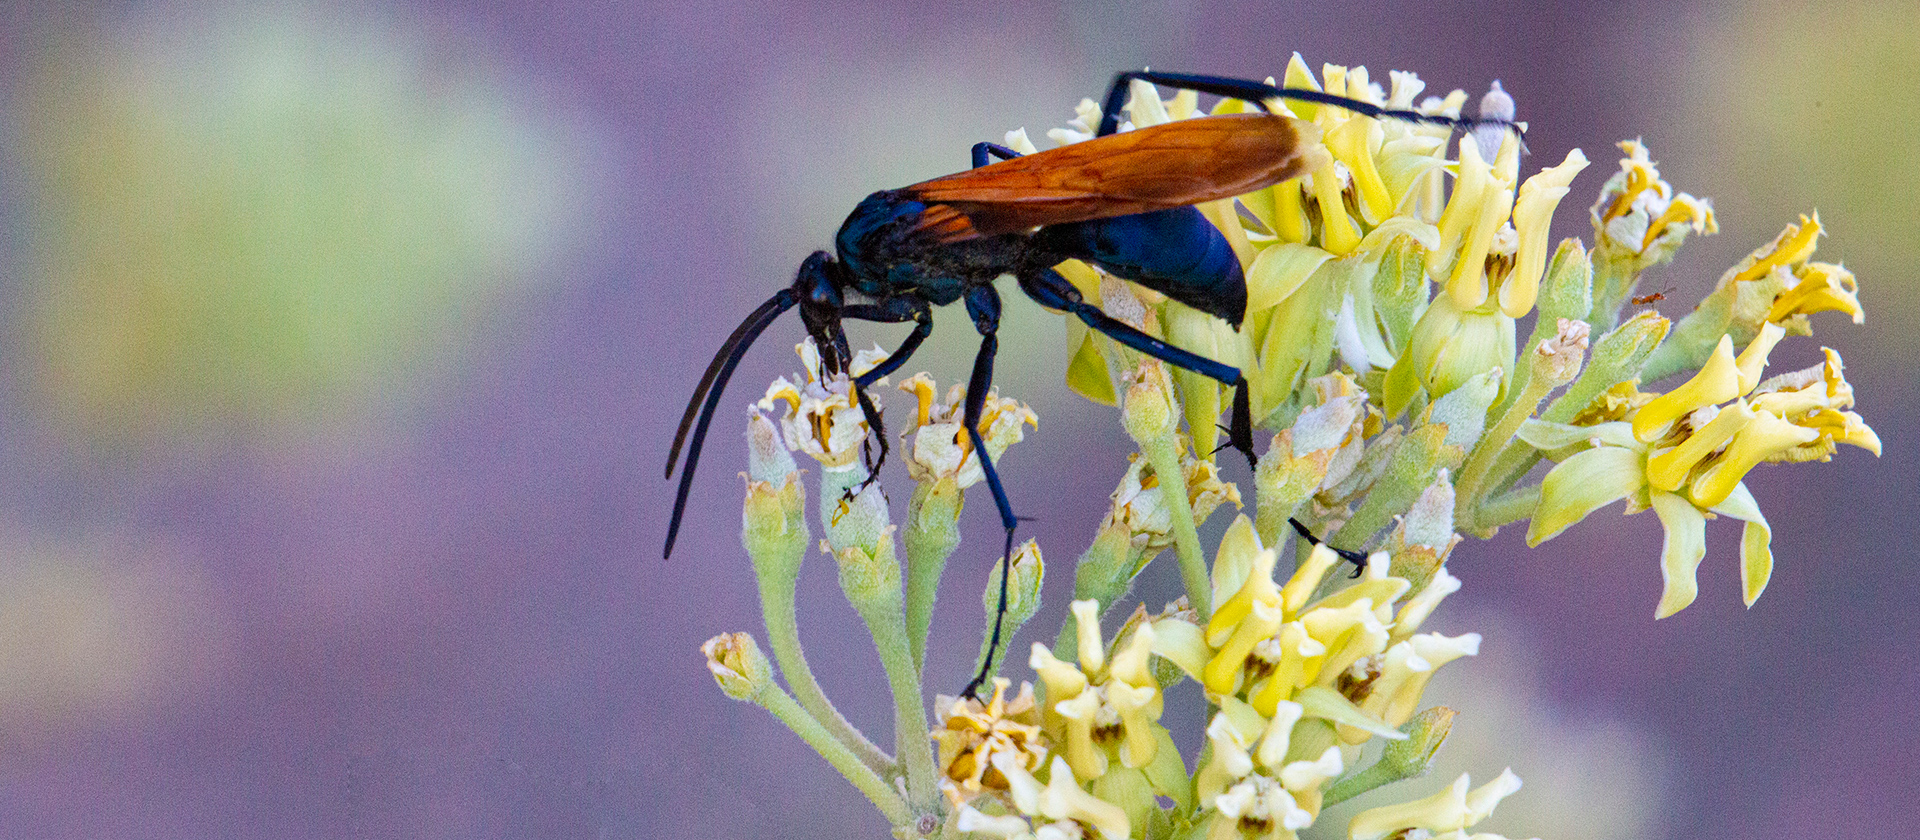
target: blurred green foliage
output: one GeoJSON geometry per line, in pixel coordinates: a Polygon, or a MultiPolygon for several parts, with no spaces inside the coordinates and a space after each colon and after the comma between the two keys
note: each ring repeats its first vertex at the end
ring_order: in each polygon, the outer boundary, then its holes
{"type": "Polygon", "coordinates": [[[352,431],[419,400],[487,325],[486,316],[519,289],[555,249],[578,166],[577,145],[565,127],[516,103],[512,80],[420,39],[281,15],[248,14],[136,26],[114,33],[47,33],[17,88],[13,127],[27,176],[28,264],[14,309],[17,356],[37,401],[58,421],[97,443],[119,446],[238,433],[254,438],[352,431]]]}

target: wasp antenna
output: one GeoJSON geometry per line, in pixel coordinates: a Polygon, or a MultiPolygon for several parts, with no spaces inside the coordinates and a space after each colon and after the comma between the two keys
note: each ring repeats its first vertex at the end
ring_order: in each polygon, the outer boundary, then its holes
{"type": "Polygon", "coordinates": [[[685,468],[680,481],[662,557],[670,556],[689,494],[701,448],[714,412],[728,380],[750,346],[773,320],[799,302],[798,294],[790,287],[781,291],[760,306],[737,327],[711,362],[688,405],[673,442],[666,468],[666,477],[671,478],[684,442],[689,442],[688,431],[692,429],[685,468]]]}
{"type": "Polygon", "coordinates": [[[764,303],[745,319],[729,337],[710,363],[690,400],[674,438],[665,470],[665,477],[670,478],[689,429],[693,425],[698,409],[717,379],[724,385],[725,380],[753,340],[778,315],[798,302],[790,288],[782,291],[764,303]]]}

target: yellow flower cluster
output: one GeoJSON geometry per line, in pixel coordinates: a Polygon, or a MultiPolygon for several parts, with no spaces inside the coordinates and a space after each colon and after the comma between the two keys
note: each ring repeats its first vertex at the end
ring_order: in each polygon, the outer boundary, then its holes
{"type": "Polygon", "coordinates": [[[1704,555],[1704,521],[1713,512],[1746,521],[1741,553],[1744,601],[1751,606],[1764,589],[1772,570],[1771,531],[1742,478],[1759,463],[1827,460],[1841,442],[1880,454],[1880,440],[1852,408],[1853,394],[1836,351],[1824,348],[1825,363],[1763,381],[1759,378],[1770,352],[1786,331],[1770,322],[1738,357],[1732,351],[1732,338],[1723,336],[1706,365],[1692,379],[1664,395],[1614,394],[1623,410],[1619,418],[1579,426],[1530,419],[1521,429],[1521,438],[1560,461],[1542,483],[1540,503],[1529,526],[1528,543],[1537,546],[1601,507],[1625,499],[1630,513],[1653,508],[1667,535],[1661,563],[1665,588],[1655,616],[1666,617],[1689,605],[1697,595],[1695,571],[1704,555]]]}
{"type": "MultiPolygon", "coordinates": [[[[1307,380],[1328,372],[1336,356],[1359,375],[1387,369],[1386,409],[1397,415],[1422,394],[1434,398],[1491,369],[1513,370],[1515,319],[1532,311],[1546,264],[1551,215],[1587,159],[1576,149],[1560,164],[1519,179],[1520,139],[1510,130],[1463,137],[1451,158],[1446,127],[1364,116],[1333,106],[1282,100],[1307,145],[1308,174],[1233,200],[1200,206],[1246,264],[1247,320],[1240,333],[1151,292],[1119,284],[1094,269],[1070,263],[1061,272],[1116,316],[1212,357],[1241,361],[1252,384],[1255,417],[1264,417],[1292,400],[1307,380]],[[1428,304],[1428,282],[1439,282],[1446,292],[1428,304]]],[[[1457,116],[1467,96],[1461,91],[1415,104],[1425,85],[1413,73],[1391,73],[1391,91],[1370,80],[1367,68],[1326,65],[1317,79],[1296,53],[1281,84],[1346,96],[1386,107],[1457,116]]],[[[1121,366],[1112,343],[1070,326],[1069,384],[1083,394],[1111,401],[1121,366]]],[[[1134,126],[1202,115],[1190,91],[1162,101],[1145,83],[1137,83],[1128,109],[1134,126]]],[[[1218,389],[1182,381],[1188,417],[1218,413],[1218,389]]],[[[1099,113],[1086,101],[1075,129],[1049,134],[1063,143],[1083,138],[1099,113]]],[[[1222,100],[1213,113],[1236,113],[1253,107],[1238,100],[1222,100]]],[[[1482,110],[1512,106],[1497,90],[1482,110]]]]}
{"type": "Polygon", "coordinates": [[[1322,598],[1313,597],[1339,558],[1324,546],[1317,546],[1282,585],[1273,578],[1277,552],[1263,546],[1250,521],[1242,517],[1228,530],[1213,567],[1218,610],[1202,625],[1174,616],[1155,621],[1156,651],[1202,683],[1219,710],[1208,729],[1211,757],[1194,775],[1195,791],[1210,838],[1288,838],[1318,817],[1327,785],[1357,759],[1359,745],[1374,737],[1397,740],[1408,737],[1397,729],[1413,716],[1428,680],[1439,665],[1478,652],[1478,634],[1451,637],[1417,632],[1421,623],[1459,582],[1440,568],[1413,597],[1409,580],[1389,574],[1387,555],[1376,555],[1363,578],[1322,598]]]}

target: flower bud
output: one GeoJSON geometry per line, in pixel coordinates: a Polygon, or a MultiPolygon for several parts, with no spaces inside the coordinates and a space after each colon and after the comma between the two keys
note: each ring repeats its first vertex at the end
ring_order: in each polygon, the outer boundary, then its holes
{"type": "Polygon", "coordinates": [[[1549,266],[1540,288],[1537,307],[1541,323],[1552,323],[1557,319],[1585,320],[1592,308],[1593,284],[1593,267],[1581,241],[1577,238],[1570,237],[1562,241],[1549,266]]]}
{"type": "Polygon", "coordinates": [[[893,526],[887,525],[870,549],[859,545],[850,545],[837,550],[829,549],[838,563],[841,588],[851,603],[866,618],[875,609],[886,610],[900,605],[903,600],[901,569],[894,550],[893,526]]]}
{"type": "Polygon", "coordinates": [[[1415,326],[1411,342],[1396,365],[1407,364],[1420,385],[1435,399],[1443,396],[1473,377],[1497,369],[1511,372],[1514,364],[1516,337],[1513,319],[1495,307],[1483,306],[1467,311],[1458,309],[1452,296],[1443,295],[1435,299],[1415,326]]]}
{"type": "Polygon", "coordinates": [[[1540,415],[1540,419],[1551,422],[1566,423],[1582,413],[1617,385],[1638,378],[1643,366],[1668,333],[1670,322],[1653,312],[1640,312],[1594,342],[1588,365],[1561,397],[1553,401],[1540,415]]]}
{"type": "Polygon", "coordinates": [[[1468,378],[1458,387],[1433,402],[1427,412],[1426,424],[1446,426],[1445,444],[1469,452],[1485,431],[1488,412],[1500,394],[1505,376],[1504,371],[1496,368],[1468,378]]]}
{"type": "Polygon", "coordinates": [[[742,515],[742,541],[762,580],[792,581],[804,557],[809,540],[809,528],[805,513],[805,490],[795,463],[782,444],[772,422],[755,410],[749,418],[749,471],[742,515]]]}
{"type": "Polygon", "coordinates": [[[1423,587],[1439,570],[1450,552],[1462,539],[1454,532],[1454,512],[1456,497],[1446,469],[1441,469],[1400,520],[1389,536],[1386,549],[1392,558],[1392,575],[1407,579],[1415,590],[1423,587]]]}
{"type": "Polygon", "coordinates": [[[1131,378],[1122,405],[1123,423],[1129,435],[1142,445],[1173,433],[1176,413],[1171,379],[1165,364],[1157,359],[1143,359],[1131,378]]]}
{"type": "MultiPolygon", "coordinates": [[[[1011,563],[1013,576],[1007,590],[1007,614],[1003,637],[1011,635],[1011,630],[1019,627],[1034,615],[1040,607],[1044,568],[1042,556],[1036,541],[1031,539],[1016,547],[1011,563]]],[[[1001,586],[1001,564],[994,563],[983,596],[983,604],[990,622],[997,616],[1001,586]]]]}
{"type": "Polygon", "coordinates": [[[761,691],[773,686],[771,665],[751,635],[746,633],[725,633],[709,639],[701,648],[709,669],[724,693],[735,700],[753,701],[761,691]]]}

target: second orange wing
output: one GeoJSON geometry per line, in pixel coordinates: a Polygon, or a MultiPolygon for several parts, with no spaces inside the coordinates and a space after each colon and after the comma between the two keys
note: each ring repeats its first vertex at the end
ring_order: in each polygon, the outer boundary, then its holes
{"type": "Polygon", "coordinates": [[[1167,209],[1246,194],[1300,175],[1305,170],[1298,135],[1287,118],[1265,113],[1246,113],[1182,120],[1097,138],[918,183],[900,190],[929,205],[922,229],[937,242],[952,242],[1021,231],[1037,227],[1167,209]]]}

